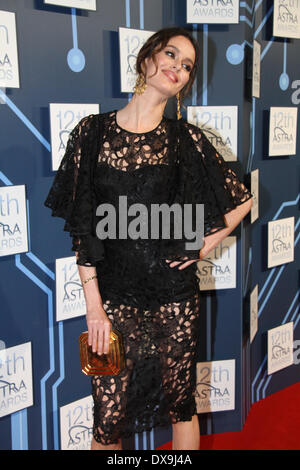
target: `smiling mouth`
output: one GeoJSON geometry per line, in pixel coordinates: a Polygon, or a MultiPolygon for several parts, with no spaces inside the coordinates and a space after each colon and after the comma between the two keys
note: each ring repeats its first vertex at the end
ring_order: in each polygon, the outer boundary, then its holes
{"type": "Polygon", "coordinates": [[[173,72],[168,71],[164,71],[163,69],[163,73],[174,83],[177,83],[178,81],[177,77],[176,76],[173,72]]]}

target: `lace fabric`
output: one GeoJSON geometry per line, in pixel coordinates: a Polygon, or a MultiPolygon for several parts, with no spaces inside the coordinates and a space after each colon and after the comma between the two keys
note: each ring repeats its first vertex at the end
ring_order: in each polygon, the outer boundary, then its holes
{"type": "Polygon", "coordinates": [[[94,266],[104,258],[104,246],[102,241],[96,236],[95,229],[95,211],[96,211],[93,187],[93,174],[95,167],[95,154],[97,154],[99,148],[102,128],[100,124],[100,120],[98,116],[91,115],[82,119],[72,131],[69,136],[65,154],[61,162],[48,195],[44,203],[44,205],[52,210],[52,216],[63,218],[65,221],[64,230],[69,232],[73,242],[72,247],[72,251],[78,251],[79,256],[78,260],[78,264],[89,266],[94,266]]]}
{"type": "Polygon", "coordinates": [[[161,121],[156,128],[151,131],[140,134],[125,130],[117,124],[116,111],[108,114],[107,120],[104,125],[103,142],[98,161],[110,166],[116,169],[129,172],[137,170],[145,166],[149,165],[168,164],[168,147],[170,143],[170,138],[167,131],[167,119],[163,117],[161,121]]]}
{"type": "MultiPolygon", "coordinates": [[[[224,214],[249,199],[251,195],[199,128],[183,120],[177,121],[164,117],[156,128],[149,132],[135,133],[124,129],[117,124],[116,111],[103,114],[88,116],[79,122],[70,135],[66,152],[44,205],[52,209],[52,215],[65,218],[64,229],[70,232],[73,242],[72,249],[78,253],[77,265],[96,266],[98,284],[104,308],[113,326],[121,331],[124,340],[126,364],[124,371],[118,377],[92,377],[92,392],[94,403],[94,420],[93,433],[95,440],[104,444],[116,443],[120,437],[128,437],[135,433],[181,421],[190,421],[195,413],[195,351],[198,327],[200,297],[195,263],[182,270],[170,267],[166,260],[198,259],[200,250],[186,250],[185,239],[162,239],[161,231],[156,239],[143,238],[135,239],[99,239],[95,232],[100,218],[96,214],[96,206],[107,202],[117,208],[121,196],[126,196],[128,206],[141,203],[150,210],[151,204],[204,204],[204,234],[207,236],[225,227],[224,214]]],[[[119,233],[118,222],[115,229],[119,233]]]]}
{"type": "Polygon", "coordinates": [[[197,332],[199,328],[199,296],[197,294],[186,302],[171,303],[161,307],[155,311],[142,311],[138,308],[114,304],[108,301],[103,305],[109,318],[123,334],[125,347],[126,367],[118,376],[110,377],[102,377],[96,376],[91,379],[94,404],[94,414],[93,435],[96,441],[106,445],[118,442],[119,437],[129,437],[134,433],[150,430],[155,426],[166,427],[179,421],[190,421],[196,412],[195,395],[196,380],[195,367],[195,354],[197,338],[197,332]]]}
{"type": "MultiPolygon", "coordinates": [[[[204,237],[226,227],[223,215],[249,199],[252,195],[198,127],[192,125],[183,120],[175,121],[164,117],[159,125],[152,131],[140,134],[124,130],[117,123],[115,111],[101,115],[93,115],[83,118],[70,134],[66,152],[45,203],[52,211],[52,215],[66,219],[64,230],[69,231],[73,239],[72,250],[78,253],[77,265],[94,266],[105,257],[105,243],[97,237],[95,231],[97,220],[95,214],[97,205],[106,200],[99,198],[102,188],[97,187],[98,195],[95,191],[96,179],[93,173],[98,169],[104,171],[105,167],[135,175],[137,183],[144,176],[138,170],[147,172],[150,166],[158,165],[163,172],[165,167],[177,165],[176,177],[166,175],[161,185],[168,185],[169,191],[167,197],[169,204],[177,203],[204,204],[204,237]]],[[[184,250],[186,240],[179,241],[171,239],[161,244],[161,257],[175,260],[199,259],[199,250],[184,250]]],[[[152,175],[148,174],[146,185],[155,184],[152,175]]],[[[162,189],[156,186],[158,196],[162,189]]],[[[152,202],[158,199],[154,197],[152,202]]]]}

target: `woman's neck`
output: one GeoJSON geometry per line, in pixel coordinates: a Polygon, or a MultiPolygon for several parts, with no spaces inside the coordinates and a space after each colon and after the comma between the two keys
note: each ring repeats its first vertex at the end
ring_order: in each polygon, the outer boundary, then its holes
{"type": "Polygon", "coordinates": [[[130,102],[123,108],[118,111],[116,116],[118,124],[122,127],[134,132],[146,132],[156,127],[161,121],[167,101],[168,100],[148,95],[147,89],[143,95],[134,94],[130,102]]]}

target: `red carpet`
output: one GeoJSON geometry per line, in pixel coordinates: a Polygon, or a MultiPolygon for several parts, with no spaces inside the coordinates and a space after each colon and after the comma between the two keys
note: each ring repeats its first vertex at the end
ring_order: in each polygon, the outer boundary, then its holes
{"type": "MultiPolygon", "coordinates": [[[[203,450],[300,450],[300,382],[295,384],[265,398],[256,403],[252,406],[242,431],[236,432],[217,434],[206,436],[201,436],[200,449],[203,450]]],[[[171,449],[171,441],[158,449],[171,449]]]]}

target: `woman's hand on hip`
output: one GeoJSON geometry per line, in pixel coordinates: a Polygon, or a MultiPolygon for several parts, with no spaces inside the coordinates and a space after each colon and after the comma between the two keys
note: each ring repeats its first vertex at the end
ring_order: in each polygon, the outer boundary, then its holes
{"type": "Polygon", "coordinates": [[[184,269],[194,263],[200,261],[200,257],[197,259],[189,260],[188,257],[182,257],[180,261],[176,261],[166,260],[166,261],[172,269],[173,268],[177,266],[178,266],[179,271],[180,270],[184,269]],[[185,262],[183,261],[188,260],[185,262]]]}

